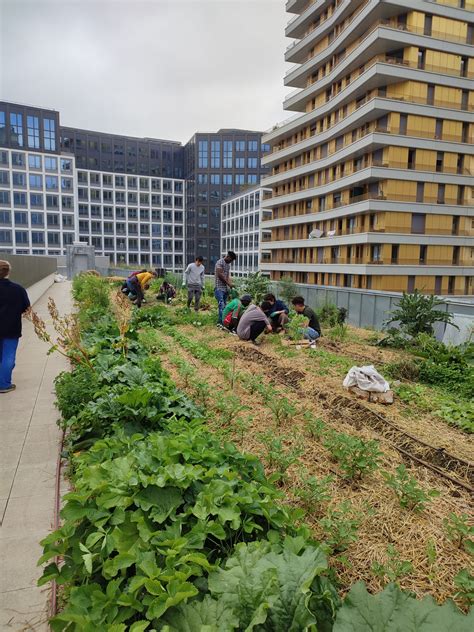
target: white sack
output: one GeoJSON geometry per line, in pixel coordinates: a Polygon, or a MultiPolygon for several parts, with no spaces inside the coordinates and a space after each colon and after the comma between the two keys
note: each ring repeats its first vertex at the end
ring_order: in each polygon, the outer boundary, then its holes
{"type": "Polygon", "coordinates": [[[347,388],[352,386],[356,386],[362,390],[372,392],[387,392],[390,388],[389,384],[377,371],[373,365],[359,367],[353,366],[347,374],[343,382],[343,386],[347,388]]]}
{"type": "Polygon", "coordinates": [[[54,282],[56,283],[60,283],[65,281],[66,279],[66,277],[58,273],[56,275],[55,273],[54,282]]]}

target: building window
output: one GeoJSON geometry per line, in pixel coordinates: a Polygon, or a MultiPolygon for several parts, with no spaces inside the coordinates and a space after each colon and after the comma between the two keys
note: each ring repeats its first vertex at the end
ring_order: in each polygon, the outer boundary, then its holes
{"type": "Polygon", "coordinates": [[[27,127],[28,147],[38,149],[40,146],[39,120],[38,116],[31,116],[27,115],[27,127]]]}
{"type": "Polygon", "coordinates": [[[247,163],[249,169],[256,169],[258,165],[258,160],[257,158],[249,157],[247,163]]]}
{"type": "Polygon", "coordinates": [[[42,165],[41,156],[33,154],[29,154],[28,157],[28,165],[30,169],[41,169],[42,165]]]}
{"type": "MultiPolygon", "coordinates": [[[[0,185],[3,186],[8,186],[9,184],[9,172],[7,171],[0,171],[0,185]]],[[[22,175],[24,174],[19,174],[22,175]]]]}
{"type": "Polygon", "coordinates": [[[238,152],[244,152],[245,150],[245,141],[236,141],[235,144],[235,150],[238,152]]]}
{"type": "Polygon", "coordinates": [[[40,175],[33,174],[29,174],[29,182],[30,188],[41,189],[42,187],[42,176],[40,175]]]}
{"type": "Polygon", "coordinates": [[[211,141],[211,168],[220,168],[220,157],[221,145],[220,141],[211,141]]]}
{"type": "Polygon", "coordinates": [[[50,176],[46,175],[45,178],[46,189],[51,190],[58,190],[58,177],[56,176],[50,176]]]}
{"type": "Polygon", "coordinates": [[[233,151],[232,150],[232,141],[223,141],[223,167],[226,168],[232,168],[233,151]]]}
{"type": "Polygon", "coordinates": [[[208,141],[198,141],[198,168],[208,168],[208,141]]]}
{"type": "Polygon", "coordinates": [[[236,158],[235,162],[235,166],[236,168],[241,169],[245,168],[245,158],[236,158]]]}
{"type": "Polygon", "coordinates": [[[257,152],[258,150],[258,142],[255,140],[251,140],[253,141],[248,141],[248,151],[251,152],[257,152]]]}
{"type": "Polygon", "coordinates": [[[235,184],[237,185],[241,185],[245,184],[245,176],[242,174],[236,174],[235,177],[235,184]]]}
{"type": "Polygon", "coordinates": [[[43,122],[44,126],[44,146],[46,150],[54,151],[56,150],[55,131],[55,120],[51,119],[45,118],[43,122]]]}
{"type": "Polygon", "coordinates": [[[25,165],[25,154],[22,153],[12,152],[11,156],[12,160],[12,165],[15,166],[20,167],[24,167],[25,165]]]}
{"type": "Polygon", "coordinates": [[[213,184],[220,184],[220,174],[211,174],[210,179],[210,183],[213,184]]]}
{"type": "Polygon", "coordinates": [[[0,111],[0,143],[5,143],[6,141],[6,116],[4,111],[0,111]]]}
{"type": "Polygon", "coordinates": [[[42,207],[43,205],[43,198],[42,194],[36,194],[30,193],[30,206],[33,207],[42,207]]]}
{"type": "Polygon", "coordinates": [[[57,159],[54,157],[45,157],[44,161],[45,165],[45,169],[49,171],[57,171],[57,159]]]}
{"type": "Polygon", "coordinates": [[[257,184],[257,174],[248,174],[248,178],[247,180],[248,184],[257,184]]]}
{"type": "Polygon", "coordinates": [[[411,233],[416,234],[425,234],[425,224],[426,214],[417,214],[413,213],[412,216],[411,233]]]}
{"type": "Polygon", "coordinates": [[[22,147],[23,145],[23,129],[22,114],[11,112],[10,115],[10,139],[12,144],[22,147]]]}
{"type": "Polygon", "coordinates": [[[72,170],[72,161],[68,159],[61,159],[61,171],[66,172],[71,172],[72,170]]]}
{"type": "Polygon", "coordinates": [[[232,185],[232,175],[230,174],[224,174],[223,177],[223,184],[226,185],[232,185]]]}

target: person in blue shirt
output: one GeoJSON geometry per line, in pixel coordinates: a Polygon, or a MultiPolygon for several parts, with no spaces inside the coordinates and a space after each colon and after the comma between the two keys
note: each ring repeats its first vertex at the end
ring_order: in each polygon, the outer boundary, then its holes
{"type": "Polygon", "coordinates": [[[26,290],[21,286],[9,280],[11,268],[9,261],[0,260],[0,393],[7,393],[12,391],[17,387],[12,382],[12,374],[15,364],[17,347],[22,333],[22,315],[30,308],[30,302],[26,290]]]}
{"type": "Polygon", "coordinates": [[[289,321],[289,308],[284,302],[276,298],[274,294],[268,293],[263,297],[263,301],[271,305],[271,309],[266,314],[271,323],[273,333],[278,333],[284,330],[285,326],[289,321]]]}

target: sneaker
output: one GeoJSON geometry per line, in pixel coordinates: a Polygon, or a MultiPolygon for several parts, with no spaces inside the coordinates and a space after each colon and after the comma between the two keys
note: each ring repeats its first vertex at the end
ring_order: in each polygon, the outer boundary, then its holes
{"type": "Polygon", "coordinates": [[[221,323],[217,323],[216,327],[219,329],[224,330],[225,330],[225,328],[221,323]]]}
{"type": "Polygon", "coordinates": [[[260,344],[260,343],[256,341],[258,340],[251,340],[250,342],[255,346],[259,346],[260,344]]]}
{"type": "Polygon", "coordinates": [[[237,337],[238,335],[236,331],[235,330],[231,330],[230,333],[232,335],[237,337]]]}
{"type": "Polygon", "coordinates": [[[16,389],[16,385],[15,384],[11,384],[10,387],[4,389],[0,389],[0,393],[7,393],[12,391],[16,389]]]}

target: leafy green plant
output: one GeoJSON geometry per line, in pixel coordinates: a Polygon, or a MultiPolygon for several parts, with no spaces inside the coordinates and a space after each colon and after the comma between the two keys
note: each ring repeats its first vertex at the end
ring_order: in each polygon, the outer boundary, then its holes
{"type": "Polygon", "coordinates": [[[413,566],[410,561],[401,559],[399,551],[391,544],[389,544],[386,553],[386,559],[384,563],[377,562],[373,562],[371,569],[374,575],[380,578],[386,583],[395,581],[410,574],[413,570],[413,566]]]}
{"type": "Polygon", "coordinates": [[[260,303],[262,300],[264,295],[269,292],[270,285],[270,281],[269,277],[265,276],[260,272],[256,272],[254,273],[250,273],[241,282],[239,290],[241,294],[248,294],[252,296],[254,303],[260,303]]]}
{"type": "Polygon", "coordinates": [[[451,512],[448,517],[443,519],[443,525],[449,540],[455,544],[459,548],[464,547],[466,551],[472,555],[474,555],[474,526],[468,515],[464,513],[460,515],[451,512]]]}
{"type": "Polygon", "coordinates": [[[274,419],[277,426],[281,426],[281,424],[290,419],[296,414],[296,407],[285,397],[279,397],[269,400],[267,405],[273,414],[274,419]]]}
{"type": "Polygon", "coordinates": [[[463,569],[454,577],[454,584],[458,590],[455,595],[455,598],[457,598],[464,602],[466,605],[470,606],[474,604],[474,575],[467,569],[463,569]]]}
{"type": "Polygon", "coordinates": [[[295,496],[299,499],[306,511],[315,514],[321,513],[321,507],[331,499],[331,492],[329,487],[334,481],[334,477],[329,475],[319,479],[314,476],[308,476],[308,472],[305,468],[301,468],[299,472],[300,477],[298,486],[293,489],[295,496]]]}
{"type": "Polygon", "coordinates": [[[337,305],[330,303],[326,303],[316,310],[320,322],[325,325],[330,327],[334,327],[338,323],[338,319],[339,311],[337,305]]]}
{"type": "Polygon", "coordinates": [[[331,329],[327,332],[327,336],[332,340],[342,342],[348,339],[349,334],[349,330],[348,326],[344,323],[338,323],[331,329]]]}
{"type": "Polygon", "coordinates": [[[458,632],[470,632],[472,629],[473,615],[466,616],[458,610],[451,600],[440,606],[430,596],[418,601],[411,593],[401,591],[399,587],[393,583],[389,584],[382,592],[374,595],[369,594],[363,582],[357,582],[351,588],[336,616],[333,632],[444,632],[451,630],[458,632]]]}
{"type": "Polygon", "coordinates": [[[358,530],[360,523],[360,517],[355,514],[352,506],[349,501],[343,501],[339,506],[330,508],[325,517],[318,522],[323,531],[325,536],[325,544],[335,553],[341,552],[345,550],[354,542],[358,540],[358,530]]]}
{"type": "Polygon", "coordinates": [[[404,292],[398,304],[396,309],[392,311],[390,319],[386,321],[387,325],[394,322],[399,322],[401,331],[412,337],[416,337],[419,333],[426,333],[432,335],[434,331],[433,325],[438,322],[445,323],[457,327],[452,321],[454,317],[450,313],[435,308],[442,305],[446,305],[446,301],[440,299],[433,295],[424,295],[417,288],[411,293],[404,292]]]}
{"type": "Polygon", "coordinates": [[[292,341],[299,341],[303,339],[303,329],[307,326],[308,318],[302,314],[292,313],[288,324],[287,329],[289,337],[292,341]]]}
{"type": "Polygon", "coordinates": [[[264,433],[260,433],[259,437],[263,444],[266,450],[264,458],[270,468],[275,469],[275,475],[274,480],[282,482],[287,479],[287,471],[290,466],[295,463],[304,451],[300,445],[296,445],[292,447],[285,448],[285,441],[289,441],[290,437],[286,435],[275,436],[274,432],[268,431],[264,433]]]}
{"type": "Polygon", "coordinates": [[[300,632],[311,629],[317,625],[318,630],[330,630],[339,601],[337,593],[326,577],[327,563],[324,553],[319,548],[306,544],[302,538],[287,538],[282,545],[263,542],[237,545],[234,555],[227,560],[224,566],[209,574],[209,589],[211,596],[201,605],[196,599],[169,611],[165,617],[169,625],[169,632],[182,632],[186,630],[214,630],[218,632],[226,632],[234,630],[258,630],[262,632],[300,632]]]}
{"type": "Polygon", "coordinates": [[[423,511],[426,505],[431,499],[440,495],[440,492],[434,489],[426,491],[422,489],[415,478],[409,474],[405,465],[401,464],[396,469],[396,473],[392,474],[386,471],[382,471],[382,475],[385,479],[388,486],[393,489],[402,507],[418,512],[423,511]]]}
{"type": "Polygon", "coordinates": [[[331,432],[326,435],[326,439],[324,445],[328,450],[333,458],[338,464],[345,478],[352,480],[358,480],[376,469],[378,465],[381,454],[378,442],[373,440],[363,440],[343,433],[331,432]]]}
{"type": "Polygon", "coordinates": [[[80,413],[81,409],[89,402],[93,400],[100,388],[99,379],[98,375],[94,370],[79,364],[72,373],[64,371],[55,378],[56,404],[64,419],[68,419],[80,413]]]}
{"type": "Polygon", "coordinates": [[[305,421],[305,430],[310,437],[319,440],[323,437],[326,431],[327,427],[326,423],[320,418],[314,416],[310,411],[306,411],[303,416],[305,421]]]}
{"type": "Polygon", "coordinates": [[[294,297],[298,296],[298,288],[292,277],[288,276],[283,276],[278,282],[278,296],[282,298],[285,303],[289,305],[294,297]]]}

